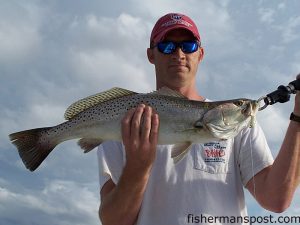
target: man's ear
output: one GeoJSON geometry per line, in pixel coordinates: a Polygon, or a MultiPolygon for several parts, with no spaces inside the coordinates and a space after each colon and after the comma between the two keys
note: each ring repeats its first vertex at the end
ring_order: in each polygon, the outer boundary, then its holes
{"type": "Polygon", "coordinates": [[[202,60],[204,56],[204,50],[201,46],[199,50],[200,51],[199,58],[199,62],[202,61],[202,60]]]}
{"type": "Polygon", "coordinates": [[[147,54],[149,62],[152,64],[154,64],[154,50],[150,48],[147,49],[147,54]]]}

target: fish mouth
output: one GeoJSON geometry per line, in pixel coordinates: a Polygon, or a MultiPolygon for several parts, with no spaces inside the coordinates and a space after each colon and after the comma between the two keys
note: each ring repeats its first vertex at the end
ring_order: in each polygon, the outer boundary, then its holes
{"type": "Polygon", "coordinates": [[[251,116],[252,112],[252,108],[250,104],[248,106],[241,110],[241,113],[246,117],[247,117],[251,116]]]}
{"type": "Polygon", "coordinates": [[[221,115],[221,119],[220,123],[216,124],[212,123],[205,124],[205,128],[209,130],[213,135],[214,137],[222,139],[227,139],[238,134],[238,132],[244,127],[248,127],[246,126],[252,127],[254,124],[254,119],[256,112],[258,108],[256,103],[254,102],[243,102],[243,105],[241,105],[237,106],[241,109],[235,112],[239,115],[236,119],[232,120],[228,114],[228,113],[225,108],[226,106],[230,108],[230,104],[222,106],[220,111],[221,115]]]}
{"type": "Polygon", "coordinates": [[[242,114],[246,117],[255,116],[256,112],[257,112],[259,107],[258,108],[258,104],[257,101],[253,101],[249,102],[246,106],[245,104],[245,108],[241,110],[242,114]]]}

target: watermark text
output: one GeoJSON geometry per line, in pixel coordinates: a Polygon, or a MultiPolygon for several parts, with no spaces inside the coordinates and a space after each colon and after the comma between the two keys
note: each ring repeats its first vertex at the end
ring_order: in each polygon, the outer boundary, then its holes
{"type": "Polygon", "coordinates": [[[252,224],[263,224],[267,223],[274,224],[300,224],[300,215],[298,216],[282,216],[274,217],[273,215],[261,216],[214,216],[199,214],[201,215],[188,214],[186,218],[188,224],[214,224],[218,223],[231,224],[241,224],[245,223],[252,224]]]}

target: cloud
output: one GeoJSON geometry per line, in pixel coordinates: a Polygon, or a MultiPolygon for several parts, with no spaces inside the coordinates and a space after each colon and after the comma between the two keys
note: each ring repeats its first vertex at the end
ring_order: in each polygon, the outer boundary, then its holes
{"type": "Polygon", "coordinates": [[[39,27],[40,9],[33,4],[29,3],[24,4],[24,2],[15,2],[10,4],[6,3],[2,3],[0,11],[1,16],[0,25],[0,64],[7,64],[12,62],[17,63],[26,61],[35,55],[39,51],[42,37],[41,37],[38,29],[39,27]]]}
{"type": "Polygon", "coordinates": [[[272,30],[278,33],[278,36],[281,37],[280,42],[285,45],[291,43],[292,43],[299,39],[300,35],[299,29],[300,23],[300,17],[296,14],[293,13],[293,7],[297,7],[294,2],[282,2],[277,5],[277,7],[271,6],[273,7],[260,6],[259,10],[258,8],[258,13],[260,17],[260,21],[264,24],[267,25],[266,28],[268,30],[272,30]],[[283,10],[288,13],[285,14],[283,14],[283,10]],[[285,16],[289,13],[291,15],[289,16],[285,16]],[[282,18],[286,18],[283,21],[282,18]]]}
{"type": "MultiPolygon", "coordinates": [[[[68,30],[71,41],[69,48],[76,49],[84,48],[85,50],[89,50],[91,51],[97,49],[97,48],[106,50],[110,50],[124,54],[124,50],[127,50],[126,53],[133,53],[131,52],[127,52],[128,50],[132,50],[132,45],[129,45],[129,43],[133,44],[137,47],[141,47],[141,45],[149,44],[144,41],[148,39],[150,32],[150,25],[140,17],[134,16],[127,13],[123,13],[115,18],[99,16],[94,14],[90,14],[79,18],[75,18],[69,26],[68,30]]],[[[136,48],[137,53],[143,49],[136,48]]]]}
{"type": "Polygon", "coordinates": [[[19,26],[21,27],[16,26],[12,27],[11,24],[7,24],[3,21],[1,21],[0,24],[0,62],[11,62],[11,60],[18,60],[16,61],[25,60],[29,56],[35,54],[35,52],[39,47],[40,42],[41,42],[39,34],[36,29],[30,26],[19,26]]]}
{"type": "MultiPolygon", "coordinates": [[[[114,54],[112,51],[101,51],[90,53],[82,52],[75,54],[72,60],[74,65],[74,69],[79,80],[83,75],[85,78],[85,83],[89,86],[96,90],[102,90],[108,87],[118,85],[123,87],[126,86],[130,89],[137,89],[136,85],[132,83],[128,83],[128,81],[133,80],[139,81],[141,85],[137,88],[141,90],[151,90],[151,86],[147,82],[148,78],[142,68],[138,68],[138,66],[119,55],[114,54]],[[122,71],[122,74],[119,72],[122,71]]],[[[154,75],[151,79],[154,80],[154,75]]]]}
{"type": "Polygon", "coordinates": [[[299,28],[300,26],[300,16],[296,16],[298,17],[292,17],[288,20],[287,24],[285,24],[278,28],[281,30],[282,34],[283,42],[285,43],[289,43],[294,41],[299,40],[300,36],[299,28]]]}
{"type": "Polygon", "coordinates": [[[286,6],[285,2],[282,2],[278,4],[277,8],[281,10],[283,10],[287,7],[286,6]]]}
{"type": "Polygon", "coordinates": [[[288,119],[285,114],[285,113],[282,112],[282,108],[279,106],[269,106],[269,107],[264,110],[265,111],[258,112],[258,120],[260,124],[263,129],[267,139],[268,140],[272,150],[273,150],[273,155],[277,155],[278,152],[282,141],[288,126],[288,119]],[[276,124],[274,124],[274,121],[276,121],[276,124]]]}
{"type": "Polygon", "coordinates": [[[23,224],[21,225],[38,224],[43,223],[44,225],[51,224],[63,225],[68,224],[99,224],[97,215],[97,211],[99,204],[99,199],[94,186],[88,183],[82,184],[64,180],[52,180],[47,182],[46,183],[44,189],[38,190],[23,190],[22,192],[10,190],[2,186],[2,182],[0,182],[0,199],[1,203],[0,207],[1,221],[8,225],[13,224],[23,224]]]}
{"type": "Polygon", "coordinates": [[[273,9],[267,8],[260,8],[258,11],[260,15],[260,18],[261,22],[265,23],[270,24],[274,22],[274,18],[273,18],[275,11],[273,9]]]}
{"type": "Polygon", "coordinates": [[[292,62],[291,60],[291,66],[292,70],[295,75],[294,74],[294,78],[296,78],[296,75],[300,73],[300,52],[299,52],[295,54],[293,60],[292,62]]]}
{"type": "MultiPolygon", "coordinates": [[[[163,1],[156,0],[150,1],[129,0],[116,3],[96,0],[87,2],[61,1],[25,1],[2,1],[0,9],[0,149],[0,220],[7,224],[38,224],[42,221],[49,224],[98,224],[97,211],[99,202],[98,177],[97,164],[94,152],[85,155],[73,141],[59,145],[49,156],[37,171],[30,173],[25,169],[15,149],[9,142],[7,133],[25,129],[46,126],[52,126],[62,122],[65,109],[74,101],[92,94],[117,86],[143,92],[149,91],[155,87],[154,68],[147,60],[146,52],[153,23],[162,15],[169,12],[182,12],[191,16],[198,25],[205,53],[198,75],[197,86],[202,94],[214,100],[243,97],[257,98],[276,89],[278,85],[288,83],[300,69],[296,43],[299,38],[299,18],[298,14],[299,3],[284,2],[275,4],[263,1],[257,3],[232,0],[220,1],[198,0],[176,1],[171,0],[163,1]]],[[[257,116],[275,154],[280,147],[293,103],[293,102],[270,107],[257,116]]],[[[295,198],[295,203],[289,212],[299,212],[299,198],[295,198]]],[[[261,207],[255,206],[256,211],[261,212],[261,207]]]]}
{"type": "MultiPolygon", "coordinates": [[[[74,40],[70,46],[69,61],[72,71],[78,82],[87,82],[92,89],[99,90],[116,85],[132,84],[128,80],[135,80],[139,82],[139,90],[150,90],[154,82],[154,76],[146,76],[146,72],[143,66],[147,64],[146,51],[149,42],[147,33],[150,33],[148,23],[140,18],[123,13],[116,19],[102,17],[98,17],[94,15],[89,15],[84,19],[72,25],[72,33],[75,34],[78,32],[74,37],[80,36],[79,32],[86,31],[80,39],[74,40]]],[[[137,88],[133,85],[126,88],[137,88]]]]}

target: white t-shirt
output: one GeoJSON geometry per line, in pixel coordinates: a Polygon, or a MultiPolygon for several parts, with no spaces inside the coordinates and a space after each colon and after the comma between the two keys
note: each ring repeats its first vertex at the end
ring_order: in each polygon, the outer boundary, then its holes
{"type": "MultiPolygon", "coordinates": [[[[245,224],[246,219],[241,222],[241,217],[246,218],[247,212],[245,204],[243,188],[252,177],[264,168],[273,163],[273,158],[262,131],[258,124],[253,128],[246,128],[239,133],[235,138],[225,141],[202,144],[194,144],[188,154],[180,161],[175,165],[171,156],[171,145],[158,145],[156,157],[147,186],[136,225],[156,225],[213,224],[245,224]]],[[[110,141],[104,143],[99,147],[98,152],[100,179],[100,189],[111,178],[114,183],[117,184],[125,164],[125,153],[123,143],[110,141]]]]}

